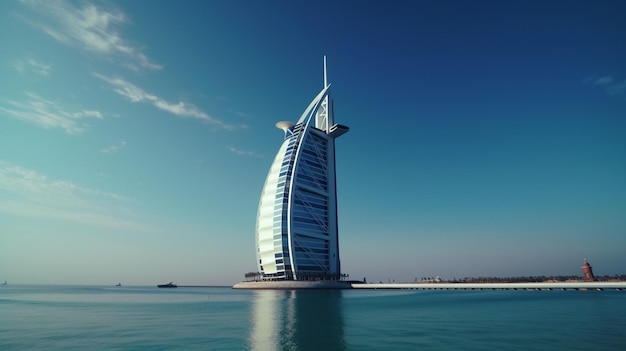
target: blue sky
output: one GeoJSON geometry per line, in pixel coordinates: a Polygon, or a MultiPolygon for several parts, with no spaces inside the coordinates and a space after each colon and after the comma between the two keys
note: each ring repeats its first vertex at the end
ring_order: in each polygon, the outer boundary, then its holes
{"type": "Polygon", "coordinates": [[[234,284],[255,267],[254,231],[257,206],[263,182],[284,134],[273,126],[278,120],[296,120],[323,85],[322,62],[326,54],[337,122],[352,128],[337,143],[340,244],[343,271],[355,279],[407,281],[437,275],[447,279],[471,276],[581,275],[580,264],[587,257],[597,274],[626,274],[626,27],[623,20],[626,6],[622,1],[373,1],[367,2],[149,1],[113,2],[21,0],[0,3],[0,279],[15,283],[147,284],[174,281],[180,284],[234,284]]]}

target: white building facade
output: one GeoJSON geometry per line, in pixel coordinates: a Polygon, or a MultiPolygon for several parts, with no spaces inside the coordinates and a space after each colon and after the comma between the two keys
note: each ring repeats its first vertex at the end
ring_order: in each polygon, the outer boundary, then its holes
{"type": "Polygon", "coordinates": [[[324,88],[313,100],[296,123],[280,122],[275,125],[285,131],[285,138],[271,166],[263,188],[258,210],[256,226],[256,243],[259,271],[263,280],[337,280],[341,278],[338,238],[335,159],[335,139],[348,131],[348,127],[334,123],[333,105],[326,77],[326,61],[324,57],[324,88]]]}

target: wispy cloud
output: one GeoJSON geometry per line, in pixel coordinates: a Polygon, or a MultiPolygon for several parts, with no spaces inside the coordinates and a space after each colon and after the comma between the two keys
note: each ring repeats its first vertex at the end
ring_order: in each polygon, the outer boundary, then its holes
{"type": "Polygon", "coordinates": [[[622,80],[621,82],[615,83],[616,79],[610,75],[605,75],[600,77],[592,77],[585,80],[586,83],[595,86],[603,87],[608,94],[613,96],[626,97],[626,80],[622,80]]]}
{"type": "Polygon", "coordinates": [[[603,77],[596,78],[592,80],[592,84],[595,85],[604,85],[612,83],[614,79],[612,76],[601,76],[603,77]]]}
{"type": "Polygon", "coordinates": [[[239,128],[235,126],[227,125],[221,121],[212,117],[192,104],[180,101],[175,103],[169,102],[164,99],[149,93],[137,86],[118,77],[114,78],[108,77],[94,72],[94,76],[109,84],[115,92],[129,101],[136,103],[144,103],[149,104],[157,108],[182,118],[195,118],[214,125],[224,129],[231,130],[239,128]]]}
{"type": "Polygon", "coordinates": [[[61,43],[103,56],[110,59],[120,58],[125,60],[124,64],[130,68],[137,70],[141,68],[153,70],[160,70],[162,66],[151,62],[142,51],[122,37],[121,26],[130,23],[128,18],[122,11],[115,9],[105,9],[85,1],[81,7],[62,0],[22,0],[20,1],[41,16],[37,18],[27,17],[23,19],[61,43]]]}
{"type": "Polygon", "coordinates": [[[624,80],[619,83],[611,85],[607,87],[607,91],[610,95],[614,95],[622,97],[626,97],[626,80],[624,80]]]}
{"type": "Polygon", "coordinates": [[[132,220],[132,212],[126,206],[133,202],[133,201],[121,195],[83,187],[68,181],[51,179],[40,173],[11,163],[0,160],[0,212],[36,218],[67,221],[97,226],[136,230],[144,228],[142,225],[132,220]]]}
{"type": "Polygon", "coordinates": [[[102,149],[101,152],[108,154],[111,154],[119,152],[121,150],[126,147],[127,143],[126,141],[122,141],[116,144],[102,149]]]}
{"type": "Polygon", "coordinates": [[[13,118],[29,122],[45,128],[60,128],[69,134],[81,134],[89,125],[83,121],[88,118],[103,119],[101,112],[95,110],[77,109],[62,103],[45,99],[34,93],[26,92],[26,97],[23,101],[7,100],[4,106],[0,105],[0,112],[5,114],[13,118]]]}
{"type": "Polygon", "coordinates": [[[16,61],[13,66],[15,70],[21,73],[23,72],[30,71],[42,76],[48,76],[52,69],[52,64],[45,64],[37,61],[33,59],[28,58],[26,59],[21,59],[16,61]]]}
{"type": "Polygon", "coordinates": [[[260,155],[254,152],[250,151],[246,151],[242,150],[229,146],[227,146],[227,149],[231,152],[238,155],[243,155],[247,156],[260,157],[260,155]]]}

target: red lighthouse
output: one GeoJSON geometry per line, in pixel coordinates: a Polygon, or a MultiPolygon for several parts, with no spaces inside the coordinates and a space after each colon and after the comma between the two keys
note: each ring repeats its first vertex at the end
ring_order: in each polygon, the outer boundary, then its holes
{"type": "Polygon", "coordinates": [[[586,282],[591,282],[595,280],[592,270],[592,268],[590,264],[586,261],[586,258],[585,258],[582,266],[584,278],[583,280],[586,282]]]}

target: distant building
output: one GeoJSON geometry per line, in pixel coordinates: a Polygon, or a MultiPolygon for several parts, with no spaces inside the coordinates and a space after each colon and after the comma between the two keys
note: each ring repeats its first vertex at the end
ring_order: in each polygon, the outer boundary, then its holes
{"type": "Polygon", "coordinates": [[[256,227],[256,244],[258,264],[261,280],[338,280],[341,276],[338,241],[337,206],[335,160],[335,139],[348,131],[348,127],[334,123],[333,104],[326,75],[326,60],[324,56],[324,87],[309,105],[296,123],[282,121],[275,125],[285,133],[283,142],[277,153],[268,173],[263,189],[258,209],[256,227]]]}
{"type": "Polygon", "coordinates": [[[583,269],[583,276],[584,276],[583,280],[586,282],[591,282],[595,281],[595,278],[592,271],[592,266],[586,261],[586,257],[581,268],[583,269]]]}

